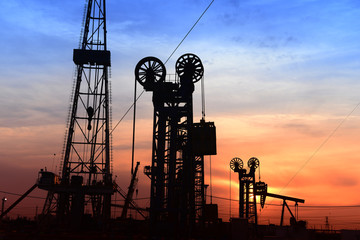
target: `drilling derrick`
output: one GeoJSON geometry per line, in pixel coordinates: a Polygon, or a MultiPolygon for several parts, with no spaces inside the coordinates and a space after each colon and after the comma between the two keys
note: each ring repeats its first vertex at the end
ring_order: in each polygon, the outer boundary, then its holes
{"type": "MultiPolygon", "coordinates": [[[[200,129],[204,124],[208,127],[209,123],[193,124],[193,98],[194,84],[202,78],[204,69],[200,59],[195,54],[184,54],[176,61],[176,69],[177,77],[173,80],[166,80],[166,70],[164,64],[158,59],[154,57],[147,57],[139,61],[135,69],[136,80],[143,86],[145,90],[153,92],[154,117],[153,122],[153,137],[152,166],[145,167],[144,172],[151,180],[150,220],[155,229],[159,230],[159,225],[170,231],[178,232],[183,230],[190,231],[197,221],[201,220],[203,208],[205,203],[204,184],[204,153],[194,148],[194,129],[200,129]]],[[[215,128],[212,122],[214,132],[212,140],[215,141],[215,128]]],[[[211,145],[216,149],[215,144],[211,145]]]]}
{"type": "Polygon", "coordinates": [[[110,165],[110,118],[108,70],[110,66],[110,53],[107,49],[105,0],[89,0],[87,5],[85,22],[80,49],[74,49],[73,60],[76,65],[76,79],[74,93],[72,100],[71,110],[60,179],[58,183],[53,181],[43,184],[48,173],[42,172],[39,187],[48,190],[48,196],[43,210],[44,214],[55,211],[59,220],[65,221],[70,217],[73,222],[81,222],[85,207],[91,207],[90,211],[94,219],[105,220],[110,218],[111,195],[114,193],[110,165]]]}
{"type": "Polygon", "coordinates": [[[246,219],[250,222],[257,224],[256,194],[255,171],[259,166],[260,163],[258,159],[254,157],[250,158],[248,161],[249,172],[247,174],[246,169],[243,169],[243,162],[240,158],[234,157],[230,162],[230,168],[235,172],[239,173],[239,218],[246,219]]]}
{"type": "Polygon", "coordinates": [[[255,171],[260,165],[260,161],[255,157],[253,157],[248,160],[248,164],[249,172],[243,169],[243,162],[240,158],[236,157],[230,161],[230,167],[233,171],[238,173],[239,177],[239,219],[246,219],[248,223],[253,223],[257,226],[257,213],[256,196],[260,196],[260,205],[262,209],[265,204],[266,197],[271,197],[281,199],[283,200],[282,212],[281,217],[280,226],[283,226],[284,211],[285,205],[292,217],[292,222],[295,223],[297,222],[298,203],[304,203],[305,200],[282,195],[270,193],[267,190],[268,187],[266,183],[261,181],[255,182],[255,171]],[[286,201],[290,201],[295,202],[295,216],[292,212],[286,201]]]}

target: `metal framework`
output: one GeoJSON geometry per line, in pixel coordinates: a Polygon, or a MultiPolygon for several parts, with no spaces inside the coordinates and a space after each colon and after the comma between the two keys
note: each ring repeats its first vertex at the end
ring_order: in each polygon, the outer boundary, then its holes
{"type": "Polygon", "coordinates": [[[178,77],[173,81],[165,81],[166,71],[164,64],[158,59],[154,57],[146,57],[137,64],[135,71],[136,80],[148,91],[153,91],[154,118],[153,123],[153,137],[152,166],[145,167],[144,172],[151,180],[150,222],[154,225],[165,225],[175,231],[180,229],[189,231],[202,216],[205,202],[204,185],[204,153],[194,150],[193,143],[193,130],[194,126],[193,119],[193,101],[192,96],[194,89],[194,83],[200,80],[203,75],[203,66],[200,59],[195,54],[184,54],[176,61],[176,72],[178,77]]]}
{"type": "Polygon", "coordinates": [[[300,199],[292,197],[276,194],[268,193],[267,190],[267,186],[268,185],[263,182],[258,182],[257,184],[256,191],[256,195],[260,195],[263,200],[262,205],[262,207],[265,202],[265,197],[271,197],[281,199],[283,200],[281,215],[280,222],[280,226],[283,226],[284,218],[284,213],[285,205],[288,210],[291,216],[292,221],[297,222],[298,220],[298,203],[304,203],[305,201],[304,199],[300,199]],[[295,202],[295,215],[294,215],[286,201],[290,201],[295,202]]]}
{"type": "Polygon", "coordinates": [[[56,200],[56,213],[59,218],[65,220],[69,217],[74,221],[81,221],[85,206],[90,206],[93,218],[110,219],[111,196],[114,192],[110,164],[110,111],[109,92],[108,69],[110,65],[110,53],[107,49],[105,0],[89,0],[86,9],[86,16],[80,49],[74,49],[73,60],[76,65],[77,73],[73,97],[61,172],[60,183],[52,180],[46,182],[45,177],[54,178],[43,172],[38,186],[49,191],[44,208],[44,214],[49,214],[56,200]]]}
{"type": "Polygon", "coordinates": [[[246,218],[250,222],[257,224],[257,211],[256,204],[255,181],[255,171],[259,164],[259,160],[256,158],[250,158],[248,162],[249,171],[247,174],[245,169],[243,169],[243,163],[241,159],[236,157],[230,161],[230,168],[235,172],[239,173],[239,218],[246,218]]]}
{"type": "Polygon", "coordinates": [[[256,200],[256,196],[260,196],[260,204],[263,209],[266,197],[270,197],[282,199],[283,201],[281,217],[280,226],[284,225],[283,224],[284,212],[285,205],[291,215],[294,222],[297,222],[298,203],[304,203],[306,200],[276,194],[268,193],[267,190],[267,184],[261,181],[255,183],[255,170],[259,167],[260,163],[258,159],[253,157],[248,160],[249,173],[243,168],[243,162],[240,158],[236,157],[230,161],[230,168],[235,172],[239,173],[239,218],[247,219],[248,221],[257,225],[257,215],[256,200]],[[295,202],[295,215],[293,214],[286,201],[291,201],[295,202]]]}

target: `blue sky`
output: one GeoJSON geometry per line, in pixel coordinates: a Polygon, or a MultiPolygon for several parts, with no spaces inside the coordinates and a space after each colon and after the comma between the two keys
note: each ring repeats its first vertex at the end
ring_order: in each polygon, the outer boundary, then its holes
{"type": "MultiPolygon", "coordinates": [[[[270,160],[263,173],[276,178],[270,166],[282,157],[287,165],[283,180],[273,182],[274,190],[280,190],[307,159],[359,102],[360,48],[360,2],[356,0],[329,1],[313,0],[256,0],[250,1],[216,0],[167,64],[167,73],[174,73],[174,66],[177,58],[187,52],[195,53],[202,59],[205,70],[205,87],[207,120],[215,121],[218,131],[218,163],[214,174],[220,182],[226,180],[228,160],[237,155],[250,157],[254,155],[270,160]]],[[[0,84],[2,92],[0,96],[0,162],[11,169],[28,168],[32,171],[53,164],[53,153],[60,153],[63,139],[71,89],[74,76],[74,65],[72,61],[72,49],[78,47],[85,1],[75,1],[13,0],[0,2],[0,23],[2,27],[0,58],[0,84]]],[[[211,1],[207,0],[187,0],[165,1],[157,0],[121,1],[107,0],[108,48],[113,56],[111,69],[113,122],[117,122],[132,103],[135,65],[145,56],[155,56],[165,61],[211,1]]],[[[299,178],[316,175],[313,167],[326,168],[328,172],[338,171],[338,162],[343,156],[350,160],[350,165],[358,167],[359,148],[353,145],[360,140],[360,109],[356,109],[334,136],[334,140],[324,147],[322,156],[317,157],[299,174],[299,178]]],[[[138,148],[146,152],[138,154],[149,162],[151,147],[152,106],[150,93],[145,93],[138,103],[138,118],[143,125],[138,131],[138,148]]],[[[116,155],[129,159],[130,134],[129,129],[131,118],[129,115],[114,133],[116,155]]],[[[341,176],[348,176],[343,182],[351,182],[350,186],[359,187],[360,179],[341,167],[341,176]]],[[[200,84],[195,94],[195,118],[200,119],[200,84]]],[[[315,202],[322,197],[310,191],[309,195],[315,202]]],[[[327,189],[328,183],[317,179],[323,189],[327,189]]]]}
{"type": "MultiPolygon", "coordinates": [[[[270,108],[267,104],[261,103],[262,99],[270,98],[272,103],[271,109],[282,108],[281,104],[284,100],[294,102],[295,108],[312,108],[312,102],[332,102],[327,95],[350,102],[356,88],[350,87],[357,83],[360,26],[357,22],[360,4],[356,1],[279,1],[215,1],[211,7],[168,64],[169,72],[174,71],[173,66],[178,56],[186,52],[193,52],[200,56],[205,64],[208,88],[211,94],[210,86],[214,84],[217,93],[221,84],[220,93],[232,97],[223,99],[226,104],[213,97],[208,96],[209,105],[227,105],[217,109],[232,115],[234,104],[244,104],[244,112],[255,110],[259,107],[264,111],[270,108]],[[344,91],[351,93],[343,95],[344,91]]],[[[13,89],[17,91],[20,99],[22,95],[30,95],[42,101],[46,94],[51,100],[54,91],[60,94],[58,90],[53,90],[48,83],[52,81],[57,88],[65,82],[61,92],[61,99],[71,87],[72,64],[71,60],[72,48],[78,47],[84,5],[86,1],[3,1],[0,6],[3,33],[0,42],[3,47],[1,60],[2,85],[8,87],[10,92],[3,100],[10,101],[13,89]],[[45,93],[38,90],[46,85],[45,93]]],[[[112,71],[114,87],[130,89],[134,65],[144,56],[153,55],[165,61],[170,54],[210,2],[201,0],[195,1],[107,1],[108,27],[108,45],[112,53],[112,71]]],[[[115,99],[124,92],[118,94],[113,91],[115,99]]]]}

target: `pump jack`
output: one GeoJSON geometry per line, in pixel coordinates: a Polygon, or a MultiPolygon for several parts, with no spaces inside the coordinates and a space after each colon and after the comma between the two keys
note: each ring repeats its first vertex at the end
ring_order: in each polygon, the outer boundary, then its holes
{"type": "Polygon", "coordinates": [[[249,173],[246,173],[246,171],[243,167],[243,162],[240,158],[236,157],[230,161],[230,168],[235,172],[239,173],[239,218],[244,218],[257,224],[256,197],[256,196],[260,196],[260,204],[262,208],[264,208],[266,196],[281,199],[283,200],[282,211],[281,215],[280,226],[284,225],[283,224],[284,212],[285,205],[286,206],[294,221],[297,222],[298,203],[304,203],[305,200],[277,194],[269,193],[267,191],[267,184],[260,181],[255,183],[255,170],[260,166],[260,162],[257,158],[253,157],[248,160],[248,166],[250,169],[249,173]],[[286,201],[291,201],[295,202],[295,216],[292,212],[286,201]]]}

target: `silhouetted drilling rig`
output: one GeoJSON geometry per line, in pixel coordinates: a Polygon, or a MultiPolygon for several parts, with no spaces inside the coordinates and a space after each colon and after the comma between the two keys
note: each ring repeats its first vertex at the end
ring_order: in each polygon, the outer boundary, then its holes
{"type": "Polygon", "coordinates": [[[244,219],[250,223],[257,225],[258,221],[257,217],[257,213],[256,196],[260,196],[260,204],[262,208],[264,208],[266,196],[281,199],[283,200],[282,210],[281,215],[280,226],[284,225],[283,224],[284,214],[284,210],[285,206],[286,206],[291,216],[292,222],[296,223],[298,219],[298,203],[304,203],[306,200],[275,194],[269,193],[267,190],[267,183],[260,181],[256,182],[255,177],[255,173],[256,169],[260,167],[260,161],[256,157],[252,157],[248,160],[247,164],[250,172],[243,168],[244,166],[243,162],[240,158],[236,157],[230,160],[230,167],[234,172],[238,173],[239,179],[239,218],[244,219]],[[295,202],[295,215],[294,215],[286,201],[290,201],[295,202]]]}
{"type": "Polygon", "coordinates": [[[73,60],[76,65],[77,74],[65,150],[62,166],[61,176],[59,185],[48,182],[48,172],[40,172],[41,176],[39,184],[40,188],[48,190],[48,194],[44,208],[45,215],[55,210],[58,218],[66,220],[70,217],[72,221],[79,222],[84,214],[84,205],[91,204],[93,218],[105,220],[110,218],[111,196],[114,192],[110,163],[110,112],[108,71],[110,66],[110,51],[107,50],[105,1],[96,1],[89,0],[87,7],[85,25],[80,49],[74,49],[73,60]]]}
{"type": "Polygon", "coordinates": [[[74,225],[82,224],[85,206],[91,206],[91,217],[97,221],[104,222],[110,219],[111,207],[111,197],[116,190],[112,178],[110,153],[111,149],[110,145],[110,97],[108,75],[109,68],[111,64],[110,53],[107,49],[105,0],[89,0],[85,12],[84,28],[82,32],[81,45],[79,49],[74,49],[73,60],[76,65],[76,77],[63,155],[60,177],[56,173],[40,170],[38,182],[17,201],[14,206],[37,187],[48,191],[42,214],[44,216],[50,216],[55,214],[58,222],[74,225]]]}
{"type": "Polygon", "coordinates": [[[154,57],[146,57],[137,64],[135,71],[136,80],[143,86],[145,90],[153,92],[154,117],[153,124],[153,138],[152,165],[144,167],[144,172],[151,180],[150,220],[153,231],[161,231],[165,230],[177,232],[181,231],[191,232],[195,225],[203,221],[205,202],[204,175],[204,155],[216,155],[216,138],[214,122],[205,122],[204,116],[199,123],[193,123],[193,100],[194,84],[202,79],[204,70],[200,58],[193,54],[184,54],[176,61],[176,78],[172,80],[166,80],[166,70],[164,64],[158,59],[154,57]]]}

